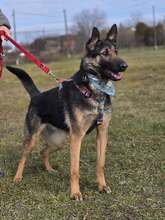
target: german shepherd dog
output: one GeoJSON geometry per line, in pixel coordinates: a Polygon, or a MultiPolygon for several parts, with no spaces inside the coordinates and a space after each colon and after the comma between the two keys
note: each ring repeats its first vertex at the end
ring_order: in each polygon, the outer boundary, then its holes
{"type": "Polygon", "coordinates": [[[34,147],[40,134],[46,142],[46,146],[42,152],[42,156],[45,167],[48,172],[54,171],[49,162],[48,156],[51,151],[61,148],[66,136],[69,136],[70,142],[70,155],[71,159],[70,172],[70,180],[71,188],[70,192],[71,198],[78,200],[82,200],[82,197],[79,186],[79,173],[80,151],[81,144],[83,137],[93,129],[96,128],[97,132],[97,166],[96,170],[98,186],[100,192],[105,192],[109,193],[110,189],[106,183],[104,174],[105,154],[107,142],[108,128],[111,115],[108,111],[104,112],[102,118],[101,123],[97,123],[100,105],[98,100],[104,97],[105,101],[104,106],[106,109],[111,108],[111,100],[110,96],[99,90],[93,87],[88,78],[89,74],[95,76],[99,81],[108,82],[109,80],[116,81],[120,80],[122,77],[122,72],[126,70],[127,66],[125,61],[118,57],[116,45],[117,37],[117,26],[114,24],[107,34],[105,39],[101,40],[99,30],[95,27],[93,28],[91,36],[86,44],[86,55],[82,58],[79,70],[69,79],[63,82],[61,85],[47,91],[41,92],[39,91],[28,74],[23,70],[13,67],[7,66],[7,69],[18,77],[29,94],[31,99],[25,121],[25,138],[23,144],[23,151],[14,180],[16,182],[21,181],[25,164],[27,157],[34,147]]]}

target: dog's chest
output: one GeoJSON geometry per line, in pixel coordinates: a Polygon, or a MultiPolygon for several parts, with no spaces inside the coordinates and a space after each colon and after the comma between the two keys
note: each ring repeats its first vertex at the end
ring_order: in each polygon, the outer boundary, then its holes
{"type": "Polygon", "coordinates": [[[102,107],[98,102],[95,101],[91,101],[93,102],[92,105],[91,109],[86,109],[76,108],[74,112],[75,112],[75,118],[74,127],[75,125],[78,129],[83,130],[87,133],[88,133],[92,130],[97,126],[102,123],[104,123],[104,121],[107,115],[109,115],[111,118],[111,103],[110,101],[106,102],[102,107]]]}

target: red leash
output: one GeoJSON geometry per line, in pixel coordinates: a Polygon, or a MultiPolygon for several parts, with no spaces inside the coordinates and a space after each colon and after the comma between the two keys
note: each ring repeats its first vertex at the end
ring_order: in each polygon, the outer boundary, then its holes
{"type": "MultiPolygon", "coordinates": [[[[4,31],[0,31],[0,35],[2,35],[8,40],[21,51],[25,54],[27,58],[38,66],[43,72],[52,76],[55,77],[54,73],[44,64],[37,58],[31,53],[17,42],[13,39],[10,36],[6,35],[4,31]]],[[[3,64],[3,51],[2,42],[0,39],[0,77],[2,76],[3,64]]],[[[56,81],[59,81],[57,78],[56,81]]]]}

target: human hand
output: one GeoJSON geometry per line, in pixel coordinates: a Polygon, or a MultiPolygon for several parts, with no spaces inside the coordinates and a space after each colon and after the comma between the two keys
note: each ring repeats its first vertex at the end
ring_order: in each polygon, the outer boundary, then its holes
{"type": "MultiPolygon", "coordinates": [[[[0,31],[4,31],[7,36],[10,36],[11,34],[10,30],[5,26],[0,26],[0,31]]],[[[2,35],[0,36],[1,40],[7,40],[5,36],[2,35]]]]}

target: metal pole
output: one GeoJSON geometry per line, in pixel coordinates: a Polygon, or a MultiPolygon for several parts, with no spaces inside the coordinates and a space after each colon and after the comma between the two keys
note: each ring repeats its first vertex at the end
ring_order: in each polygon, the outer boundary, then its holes
{"type": "Polygon", "coordinates": [[[69,34],[68,33],[68,29],[67,18],[66,10],[64,9],[63,11],[64,17],[65,31],[65,35],[69,34]]]}
{"type": "Polygon", "coordinates": [[[155,50],[158,49],[157,42],[157,36],[156,23],[155,9],[155,6],[152,6],[153,19],[153,23],[154,37],[154,48],[155,50]]]}
{"type": "Polygon", "coordinates": [[[16,27],[16,20],[15,13],[15,9],[13,9],[13,14],[12,12],[13,20],[13,25],[14,35],[14,39],[17,40],[17,36],[16,27]]]}

